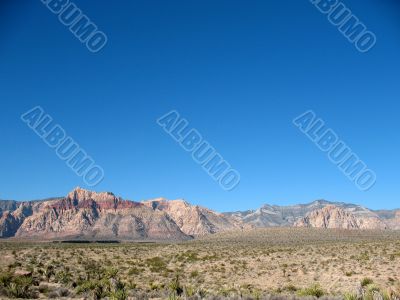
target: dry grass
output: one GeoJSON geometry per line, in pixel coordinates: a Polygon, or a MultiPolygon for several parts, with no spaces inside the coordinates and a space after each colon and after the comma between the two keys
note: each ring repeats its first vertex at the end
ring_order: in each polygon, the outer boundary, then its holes
{"type": "Polygon", "coordinates": [[[287,297],[325,297],[343,299],[375,299],[380,296],[384,299],[399,299],[400,293],[400,232],[346,231],[282,228],[220,234],[188,242],[176,243],[67,244],[41,243],[28,243],[13,241],[3,241],[0,245],[0,297],[45,298],[73,298],[146,299],[196,299],[216,297],[234,299],[283,299],[287,297]]]}

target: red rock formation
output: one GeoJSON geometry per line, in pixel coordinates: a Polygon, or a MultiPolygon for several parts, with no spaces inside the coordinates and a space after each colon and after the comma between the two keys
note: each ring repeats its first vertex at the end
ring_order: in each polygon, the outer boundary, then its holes
{"type": "Polygon", "coordinates": [[[102,238],[106,239],[110,238],[129,239],[184,239],[189,238],[179,228],[168,215],[160,211],[155,211],[139,203],[118,198],[111,193],[97,193],[78,188],[62,199],[53,201],[43,202],[36,204],[33,209],[36,212],[31,216],[25,219],[16,233],[16,237],[24,237],[28,238],[37,237],[45,239],[64,238],[102,238]]]}

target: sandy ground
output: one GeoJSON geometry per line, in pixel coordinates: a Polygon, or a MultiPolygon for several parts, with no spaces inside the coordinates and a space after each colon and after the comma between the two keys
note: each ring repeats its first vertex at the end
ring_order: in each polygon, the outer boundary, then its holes
{"type": "Polygon", "coordinates": [[[400,232],[380,231],[349,231],[284,228],[278,228],[219,234],[187,242],[177,243],[157,243],[85,244],[26,243],[15,241],[0,242],[0,269],[2,274],[7,274],[22,270],[31,272],[38,285],[44,287],[37,297],[46,298],[58,288],[65,288],[69,297],[79,297],[90,294],[90,290],[82,292],[78,288],[94,278],[94,274],[108,274],[108,269],[116,269],[118,278],[124,285],[128,295],[142,298],[153,296],[162,299],[174,290],[174,282],[178,279],[180,286],[194,294],[200,294],[228,296],[233,295],[249,295],[257,299],[258,295],[271,294],[297,294],[302,290],[318,285],[325,295],[343,295],[347,293],[356,293],[362,281],[368,278],[368,283],[383,291],[395,290],[399,287],[400,273],[400,232]],[[53,273],[48,276],[48,268],[53,273]]]}

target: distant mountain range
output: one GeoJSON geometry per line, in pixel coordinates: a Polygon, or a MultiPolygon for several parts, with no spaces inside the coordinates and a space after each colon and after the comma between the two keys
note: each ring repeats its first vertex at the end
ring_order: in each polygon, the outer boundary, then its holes
{"type": "Polygon", "coordinates": [[[192,205],[183,200],[167,200],[162,198],[139,202],[125,200],[109,192],[98,193],[77,188],[64,197],[54,198],[24,202],[9,200],[0,200],[0,238],[45,239],[97,239],[146,240],[183,240],[226,231],[268,227],[309,227],[324,228],[400,230],[400,210],[388,210],[374,211],[358,205],[319,200],[311,203],[288,206],[265,205],[256,210],[223,213],[219,213],[203,207],[192,205]]]}
{"type": "Polygon", "coordinates": [[[293,226],[300,227],[336,228],[345,229],[400,229],[400,210],[383,210],[375,211],[359,205],[336,202],[331,202],[324,200],[318,200],[307,204],[302,204],[287,206],[265,205],[258,209],[241,212],[224,213],[225,215],[252,225],[255,227],[280,227],[278,226],[291,227],[293,226]]]}

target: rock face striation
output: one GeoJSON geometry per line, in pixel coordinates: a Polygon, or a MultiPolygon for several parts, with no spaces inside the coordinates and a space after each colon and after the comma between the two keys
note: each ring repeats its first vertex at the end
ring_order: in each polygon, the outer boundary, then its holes
{"type": "Polygon", "coordinates": [[[110,193],[97,193],[77,188],[65,197],[60,199],[34,202],[30,203],[21,203],[16,210],[3,212],[0,222],[0,236],[5,237],[52,239],[132,239],[136,240],[149,239],[185,239],[190,238],[182,232],[172,219],[165,212],[155,211],[140,203],[121,199],[110,193]]]}
{"type": "Polygon", "coordinates": [[[147,206],[156,211],[162,211],[168,214],[185,234],[193,236],[199,236],[237,229],[242,229],[245,227],[249,227],[249,225],[245,225],[242,221],[238,221],[234,219],[203,207],[191,205],[187,202],[183,200],[173,200],[171,201],[161,198],[142,202],[147,206]]]}
{"type": "Polygon", "coordinates": [[[134,240],[183,240],[202,235],[240,228],[240,225],[226,216],[198,206],[193,206],[182,200],[168,201],[164,199],[136,202],[122,199],[109,192],[98,193],[79,188],[76,188],[65,197],[31,202],[4,202],[3,208],[0,214],[0,237],[34,238],[43,239],[111,239],[134,240]]]}
{"type": "Polygon", "coordinates": [[[328,205],[321,209],[313,211],[303,218],[301,218],[295,222],[294,226],[299,227],[329,228],[334,229],[386,229],[389,227],[376,216],[367,216],[357,217],[354,213],[347,211],[343,208],[332,205],[328,205]]]}
{"type": "Polygon", "coordinates": [[[12,211],[16,209],[17,207],[18,202],[17,201],[9,200],[0,200],[0,215],[5,211],[12,211]]]}
{"type": "Polygon", "coordinates": [[[17,204],[12,212],[12,210],[2,211],[0,214],[0,238],[13,237],[28,216],[32,215],[32,206],[29,202],[27,203],[21,203],[18,207],[17,204]]]}
{"type": "Polygon", "coordinates": [[[225,213],[225,214],[238,220],[242,220],[245,224],[251,224],[256,227],[260,228],[267,227],[289,227],[293,226],[297,219],[304,217],[310,212],[315,210],[320,209],[331,203],[323,200],[319,200],[313,202],[309,204],[301,204],[289,206],[285,206],[269,205],[267,204],[256,210],[252,210],[235,212],[225,213]]]}
{"type": "Polygon", "coordinates": [[[233,212],[224,214],[236,219],[241,220],[246,224],[251,224],[256,227],[260,228],[267,227],[305,227],[326,228],[349,229],[391,229],[393,230],[400,229],[400,211],[396,210],[388,211],[374,211],[364,207],[357,205],[338,202],[331,202],[323,200],[318,200],[311,203],[288,206],[265,205],[259,209],[240,212],[233,212]]]}
{"type": "Polygon", "coordinates": [[[308,204],[288,206],[264,205],[261,209],[226,213],[218,213],[204,207],[192,205],[184,200],[167,200],[162,198],[140,202],[125,200],[109,192],[98,193],[79,188],[77,188],[64,197],[54,198],[24,202],[0,200],[0,238],[6,238],[13,237],[27,239],[97,239],[142,240],[181,240],[226,231],[265,227],[303,227],[353,229],[385,229],[400,230],[400,210],[388,210],[374,211],[358,205],[319,200],[308,204]]]}

